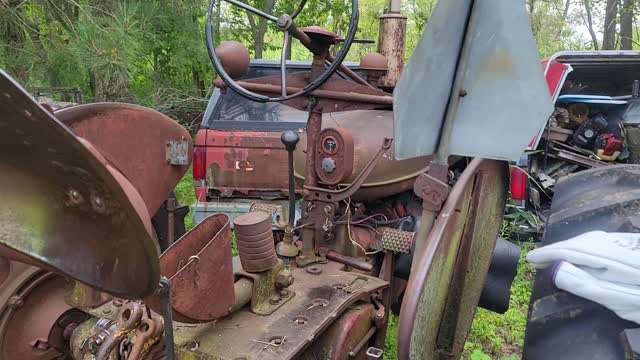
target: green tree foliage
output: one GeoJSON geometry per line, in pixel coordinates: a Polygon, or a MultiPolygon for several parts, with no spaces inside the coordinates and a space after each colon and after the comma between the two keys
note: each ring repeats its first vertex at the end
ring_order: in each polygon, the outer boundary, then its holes
{"type": "MultiPolygon", "coordinates": [[[[208,0],[0,0],[0,66],[28,87],[80,87],[89,101],[124,101],[140,103],[179,117],[201,112],[211,89],[211,80],[215,75],[208,58],[204,42],[204,27],[208,0]]],[[[586,49],[600,47],[606,37],[608,47],[615,38],[614,47],[637,47],[639,35],[636,19],[638,0],[526,0],[532,25],[542,57],[564,49],[586,49]],[[616,1],[615,12],[605,11],[616,1]],[[612,19],[621,26],[610,26],[612,19]],[[584,30],[589,28],[593,29],[593,36],[584,30]],[[605,26],[605,18],[610,20],[609,26],[605,26]]],[[[282,33],[273,24],[221,0],[216,0],[213,29],[217,42],[231,39],[243,41],[255,58],[279,59],[282,44],[282,33]]],[[[296,21],[301,26],[320,25],[342,36],[346,34],[350,19],[351,0],[310,0],[296,21]]],[[[407,59],[427,25],[438,0],[402,0],[402,13],[407,16],[407,59]]],[[[388,0],[359,0],[360,19],[357,38],[378,41],[378,17],[384,13],[388,0]]],[[[302,0],[243,0],[250,5],[275,15],[294,12],[302,0]]],[[[354,44],[348,57],[349,61],[357,61],[365,54],[376,50],[376,44],[354,44]]],[[[297,60],[310,60],[310,53],[300,44],[293,40],[289,58],[297,60]]]]}

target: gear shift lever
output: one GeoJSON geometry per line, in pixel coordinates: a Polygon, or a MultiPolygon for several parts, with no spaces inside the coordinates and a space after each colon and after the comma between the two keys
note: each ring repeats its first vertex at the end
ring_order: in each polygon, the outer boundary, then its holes
{"type": "Polygon", "coordinates": [[[279,257],[294,258],[297,256],[299,251],[293,242],[293,230],[295,218],[295,203],[296,199],[295,190],[294,163],[294,152],[299,141],[299,135],[294,131],[286,131],[282,133],[281,140],[284,145],[288,155],[289,209],[288,225],[285,230],[285,235],[283,241],[277,244],[276,251],[279,257]]]}

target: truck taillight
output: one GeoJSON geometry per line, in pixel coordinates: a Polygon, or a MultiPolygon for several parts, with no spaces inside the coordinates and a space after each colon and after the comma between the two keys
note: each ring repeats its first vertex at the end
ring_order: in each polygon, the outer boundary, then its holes
{"type": "Polygon", "coordinates": [[[516,167],[512,167],[510,171],[510,181],[511,183],[510,187],[511,195],[512,200],[526,200],[527,184],[527,178],[526,169],[516,167]]]}
{"type": "Polygon", "coordinates": [[[193,176],[194,180],[205,180],[206,176],[206,149],[202,147],[195,147],[193,153],[193,176]]]}

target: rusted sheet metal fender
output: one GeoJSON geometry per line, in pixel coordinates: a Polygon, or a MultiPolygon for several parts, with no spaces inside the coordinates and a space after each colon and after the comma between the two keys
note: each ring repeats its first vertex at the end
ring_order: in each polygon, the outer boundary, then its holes
{"type": "Polygon", "coordinates": [[[141,195],[147,207],[149,214],[155,214],[187,170],[192,154],[192,140],[188,131],[172,119],[154,110],[136,105],[120,103],[92,103],[63,109],[55,112],[55,116],[66,125],[70,127],[75,134],[87,140],[120,172],[127,178],[141,195]],[[178,142],[182,141],[186,142],[187,148],[186,165],[170,165],[166,158],[167,147],[170,141],[178,142]]]}
{"type": "Polygon", "coordinates": [[[477,304],[491,257],[492,250],[499,231],[508,189],[508,165],[504,162],[475,158],[467,167],[453,188],[438,217],[429,235],[425,249],[415,270],[411,275],[401,308],[398,333],[398,356],[403,360],[442,358],[459,359],[477,304]]]}
{"type": "Polygon", "coordinates": [[[39,105],[16,83],[0,70],[0,187],[0,254],[10,259],[24,262],[61,273],[102,291],[125,298],[140,298],[154,292],[159,280],[159,265],[156,249],[151,235],[150,218],[142,199],[131,183],[104,158],[97,149],[84,139],[76,136],[57,119],[39,105]]]}

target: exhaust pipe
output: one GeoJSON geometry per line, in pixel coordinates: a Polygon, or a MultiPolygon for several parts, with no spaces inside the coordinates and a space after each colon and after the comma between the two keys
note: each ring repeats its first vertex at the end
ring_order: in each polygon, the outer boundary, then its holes
{"type": "Polygon", "coordinates": [[[400,77],[404,64],[407,17],[400,13],[401,5],[401,0],[390,0],[388,11],[379,17],[380,24],[379,27],[378,52],[386,57],[388,64],[388,70],[385,76],[381,78],[379,85],[384,88],[394,88],[400,77]]]}

